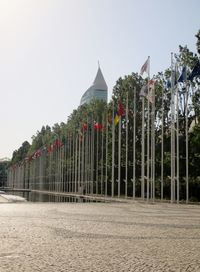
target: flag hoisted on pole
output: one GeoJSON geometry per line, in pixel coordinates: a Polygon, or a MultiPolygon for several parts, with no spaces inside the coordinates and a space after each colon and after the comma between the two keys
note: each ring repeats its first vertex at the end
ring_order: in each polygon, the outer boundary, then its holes
{"type": "Polygon", "coordinates": [[[175,200],[175,97],[174,80],[174,75],[173,71],[174,67],[173,60],[173,53],[171,53],[171,202],[172,204],[175,200]]]}
{"type": "Polygon", "coordinates": [[[149,89],[150,87],[149,97],[151,104],[151,179],[152,189],[152,193],[151,197],[154,202],[155,198],[155,80],[151,79],[149,82],[149,89]]]}
{"type": "Polygon", "coordinates": [[[178,87],[176,84],[176,150],[177,148],[176,157],[176,179],[177,187],[176,191],[177,199],[177,203],[179,203],[179,96],[178,87]]]}
{"type": "Polygon", "coordinates": [[[136,143],[136,86],[134,89],[134,93],[133,110],[133,180],[132,178],[133,186],[133,199],[135,199],[135,178],[136,170],[135,172],[136,164],[136,149],[135,151],[136,143]]]}
{"type": "Polygon", "coordinates": [[[150,71],[150,58],[149,56],[141,68],[140,73],[141,77],[145,72],[149,77],[150,71]]]}
{"type": "Polygon", "coordinates": [[[127,197],[128,185],[128,121],[129,123],[128,116],[128,91],[127,89],[126,105],[126,161],[125,176],[125,197],[127,197]]]}
{"type": "Polygon", "coordinates": [[[163,200],[163,180],[164,164],[164,98],[163,85],[162,88],[162,105],[161,110],[162,108],[161,123],[162,127],[161,128],[161,200],[163,200]]]}
{"type": "Polygon", "coordinates": [[[121,191],[120,193],[121,185],[121,119],[125,112],[123,105],[121,101],[121,98],[118,102],[118,112],[119,120],[118,137],[118,197],[120,197],[121,191]]]}
{"type": "MultiPolygon", "coordinates": [[[[144,126],[145,120],[145,111],[144,113],[145,107],[144,96],[142,96],[142,132],[141,147],[142,145],[141,156],[141,198],[144,199],[145,193],[144,195],[145,187],[145,124],[144,126]]],[[[148,107],[147,112],[148,110],[147,131],[147,175],[147,199],[149,196],[149,176],[148,178],[149,172],[149,99],[148,101],[148,107]]],[[[144,73],[146,73],[148,77],[148,81],[149,83],[150,75],[150,58],[149,55],[147,59],[141,68],[140,73],[141,77],[144,73]]],[[[149,97],[149,85],[147,85],[147,94],[149,97]]]]}
{"type": "Polygon", "coordinates": [[[115,161],[115,129],[114,114],[114,100],[113,102],[113,106],[112,121],[112,172],[111,183],[112,183],[111,190],[111,194],[113,198],[114,196],[114,181],[115,177],[114,173],[115,161]]]}
{"type": "Polygon", "coordinates": [[[188,80],[192,81],[195,77],[200,75],[200,60],[198,60],[198,61],[194,67],[193,68],[193,69],[188,78],[188,80]]]}

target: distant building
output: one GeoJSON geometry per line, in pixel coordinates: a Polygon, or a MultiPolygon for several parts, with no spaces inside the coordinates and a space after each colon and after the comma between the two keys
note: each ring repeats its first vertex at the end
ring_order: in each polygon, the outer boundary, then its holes
{"type": "Polygon", "coordinates": [[[104,78],[101,70],[99,66],[98,69],[98,70],[94,81],[92,86],[84,93],[81,99],[80,104],[81,105],[90,103],[91,101],[96,99],[97,100],[102,100],[106,102],[107,103],[108,92],[108,88],[104,78]]]}

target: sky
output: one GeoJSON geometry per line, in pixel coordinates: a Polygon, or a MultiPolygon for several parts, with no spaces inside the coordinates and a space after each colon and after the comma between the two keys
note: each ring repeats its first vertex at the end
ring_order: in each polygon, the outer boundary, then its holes
{"type": "Polygon", "coordinates": [[[196,40],[195,35],[200,28],[200,0],[168,0],[164,1],[158,0],[82,0],[0,0],[0,124],[1,128],[0,145],[0,158],[7,157],[11,158],[13,151],[19,148],[24,141],[32,142],[31,137],[41,130],[43,125],[52,126],[56,123],[66,122],[68,117],[79,105],[81,96],[92,85],[98,69],[98,60],[108,87],[108,96],[110,100],[113,87],[119,77],[123,77],[134,72],[139,72],[141,67],[149,55],[151,59],[150,70],[151,75],[164,70],[170,66],[170,52],[178,52],[178,45],[187,46],[190,50],[196,53],[196,40]]]}

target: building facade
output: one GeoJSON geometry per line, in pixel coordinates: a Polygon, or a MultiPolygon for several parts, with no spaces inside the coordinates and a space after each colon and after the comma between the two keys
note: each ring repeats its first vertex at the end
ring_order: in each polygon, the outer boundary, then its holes
{"type": "Polygon", "coordinates": [[[94,81],[91,87],[89,87],[85,93],[83,95],[80,102],[80,105],[87,104],[91,102],[93,100],[102,100],[106,102],[107,104],[108,92],[108,88],[104,78],[101,70],[99,66],[98,69],[98,70],[94,81]]]}

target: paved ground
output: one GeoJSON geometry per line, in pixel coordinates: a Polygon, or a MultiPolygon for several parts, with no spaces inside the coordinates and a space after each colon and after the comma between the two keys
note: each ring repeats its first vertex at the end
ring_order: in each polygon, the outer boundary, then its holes
{"type": "Polygon", "coordinates": [[[6,203],[0,204],[0,272],[23,272],[41,271],[48,272],[75,271],[95,271],[149,271],[200,271],[200,206],[194,206],[163,204],[150,205],[138,203],[81,203],[32,203],[10,204],[6,203]]]}

